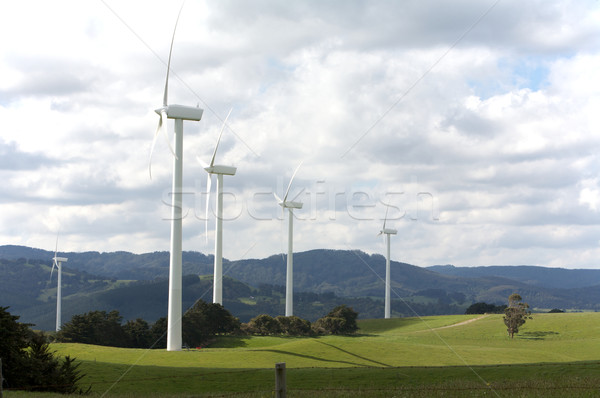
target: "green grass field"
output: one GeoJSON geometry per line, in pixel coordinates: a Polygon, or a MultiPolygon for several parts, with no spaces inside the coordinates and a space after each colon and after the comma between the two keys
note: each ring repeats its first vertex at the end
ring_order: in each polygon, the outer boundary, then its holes
{"type": "MultiPolygon", "coordinates": [[[[571,313],[567,314],[535,314],[512,341],[508,337],[500,315],[472,316],[443,316],[359,321],[360,331],[356,336],[329,336],[314,338],[263,337],[223,337],[210,348],[177,352],[158,350],[124,349],[76,344],[55,344],[51,347],[62,355],[72,355],[82,362],[81,369],[87,374],[81,385],[91,385],[94,396],[165,396],[273,397],[274,367],[277,362],[286,362],[288,397],[341,397],[518,396],[600,396],[600,313],[571,313]]],[[[30,394],[7,391],[5,397],[34,396],[30,394]]],[[[48,393],[35,396],[52,397],[48,393]]]]}

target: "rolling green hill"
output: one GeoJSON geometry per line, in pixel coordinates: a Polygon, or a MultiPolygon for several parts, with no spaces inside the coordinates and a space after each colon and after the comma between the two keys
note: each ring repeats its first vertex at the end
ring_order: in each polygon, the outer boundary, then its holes
{"type": "Polygon", "coordinates": [[[273,367],[276,362],[286,362],[288,387],[297,396],[378,396],[535,396],[594,396],[600,386],[600,334],[600,314],[589,313],[568,314],[540,314],[527,322],[513,340],[508,338],[500,315],[474,316],[446,316],[359,321],[359,333],[355,336],[326,336],[315,338],[266,337],[224,337],[207,349],[176,352],[160,350],[125,349],[75,344],[55,344],[51,347],[64,355],[73,355],[83,362],[83,369],[88,373],[83,384],[91,384],[95,393],[146,395],[160,393],[170,396],[187,393],[201,394],[216,393],[223,395],[245,392],[257,392],[247,397],[270,396],[273,386],[273,367]]]}

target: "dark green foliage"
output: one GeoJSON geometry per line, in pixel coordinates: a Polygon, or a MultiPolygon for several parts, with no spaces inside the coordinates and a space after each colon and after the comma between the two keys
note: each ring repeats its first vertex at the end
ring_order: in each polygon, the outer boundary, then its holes
{"type": "Polygon", "coordinates": [[[92,311],[82,315],[74,315],[70,321],[63,325],[62,329],[57,335],[57,340],[64,342],[74,342],[107,346],[122,347],[129,347],[129,340],[127,335],[121,324],[122,318],[118,311],[114,310],[108,313],[105,311],[92,311]]]}
{"type": "Polygon", "coordinates": [[[251,334],[264,335],[276,335],[281,333],[281,327],[278,321],[271,316],[266,314],[261,314],[251,319],[248,323],[244,325],[244,331],[251,334]]]}
{"type": "Polygon", "coordinates": [[[303,319],[296,316],[278,316],[274,318],[266,314],[262,314],[253,318],[247,323],[242,325],[242,331],[248,334],[261,335],[280,335],[282,334],[290,336],[305,336],[312,335],[311,324],[308,320],[303,319]]]}
{"type": "Polygon", "coordinates": [[[296,316],[278,316],[274,319],[279,325],[280,332],[287,335],[292,336],[306,336],[312,334],[311,324],[308,320],[302,319],[296,316]]]}
{"type": "Polygon", "coordinates": [[[150,332],[152,344],[149,348],[166,348],[167,344],[167,325],[168,325],[166,317],[162,317],[155,322],[150,329],[150,332]]]}
{"type": "Polygon", "coordinates": [[[127,337],[127,346],[134,348],[147,348],[151,347],[152,343],[154,342],[150,326],[144,319],[138,318],[134,321],[130,320],[125,323],[122,327],[127,337]]]}
{"type": "Polygon", "coordinates": [[[317,320],[312,326],[313,332],[320,334],[347,334],[354,333],[358,328],[356,321],[358,314],[352,308],[345,305],[341,305],[336,307],[324,317],[317,320]]]}
{"type": "Polygon", "coordinates": [[[22,389],[36,391],[49,391],[69,394],[77,392],[84,393],[77,387],[77,383],[83,376],[78,369],[79,364],[74,364],[74,359],[68,357],[60,359],[55,357],[50,351],[46,338],[43,334],[37,334],[31,331],[27,324],[18,323],[19,317],[11,315],[7,310],[8,307],[0,307],[0,358],[2,358],[2,368],[5,386],[14,389],[22,389]]]}
{"type": "Polygon", "coordinates": [[[25,373],[27,377],[25,389],[36,391],[52,391],[66,394],[83,393],[77,386],[77,382],[84,376],[78,370],[79,364],[74,363],[75,360],[67,356],[61,361],[55,358],[50,351],[49,346],[43,334],[34,334],[29,346],[27,357],[31,371],[25,373]]]}
{"type": "Polygon", "coordinates": [[[497,306],[493,304],[489,304],[484,302],[479,302],[473,304],[466,309],[465,314],[483,314],[488,313],[499,314],[503,313],[507,307],[506,305],[501,305],[497,306]]]}
{"type": "Polygon", "coordinates": [[[183,331],[182,331],[184,343],[191,347],[202,346],[212,339],[216,335],[234,333],[239,331],[241,325],[239,320],[231,315],[222,305],[215,303],[207,303],[203,300],[199,300],[183,315],[183,331]]]}
{"type": "Polygon", "coordinates": [[[509,304],[505,311],[505,315],[503,318],[504,322],[507,327],[508,334],[512,339],[515,334],[519,332],[519,328],[526,322],[526,319],[532,319],[528,303],[522,302],[522,298],[518,293],[514,293],[509,296],[509,304]]]}
{"type": "Polygon", "coordinates": [[[313,331],[317,334],[323,335],[328,334],[343,334],[343,329],[344,331],[346,321],[342,318],[328,316],[318,319],[312,326],[313,331]]]}
{"type": "Polygon", "coordinates": [[[28,347],[33,334],[29,328],[30,325],[18,322],[19,317],[12,315],[7,311],[8,307],[0,307],[0,358],[2,358],[3,369],[3,373],[5,381],[9,387],[14,386],[18,387],[24,385],[25,381],[22,369],[25,364],[26,358],[23,351],[28,347]]]}
{"type": "Polygon", "coordinates": [[[550,309],[549,313],[563,313],[566,312],[560,309],[555,308],[551,310],[550,309]]]}
{"type": "MultiPolygon", "coordinates": [[[[121,324],[122,318],[117,310],[109,312],[101,311],[92,311],[82,315],[74,315],[70,321],[65,324],[57,335],[57,341],[72,342],[118,347],[149,348],[166,348],[167,318],[160,318],[151,326],[143,319],[130,320],[123,325],[121,324]]],[[[184,314],[182,322],[182,331],[184,343],[190,346],[201,346],[218,334],[236,333],[240,328],[240,321],[231,315],[224,307],[218,304],[209,304],[199,299],[194,306],[184,314]]]]}

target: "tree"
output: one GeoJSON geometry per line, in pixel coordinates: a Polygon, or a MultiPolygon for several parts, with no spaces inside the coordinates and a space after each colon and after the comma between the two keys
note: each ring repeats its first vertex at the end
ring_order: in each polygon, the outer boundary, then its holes
{"type": "Polygon", "coordinates": [[[154,323],[150,329],[151,340],[152,342],[151,348],[167,348],[167,317],[161,317],[154,323]]]}
{"type": "Polygon", "coordinates": [[[305,320],[296,316],[277,316],[274,320],[278,322],[281,333],[291,336],[305,336],[311,334],[311,323],[307,320],[305,320]]]}
{"type": "Polygon", "coordinates": [[[138,318],[134,321],[130,320],[125,323],[122,327],[127,337],[128,342],[127,347],[138,348],[150,348],[153,342],[151,330],[149,324],[144,319],[138,318]]]}
{"type": "Polygon", "coordinates": [[[4,383],[10,388],[65,393],[84,392],[77,387],[77,383],[83,376],[78,369],[79,364],[74,364],[74,360],[68,356],[61,359],[56,358],[49,348],[46,338],[43,334],[36,334],[28,327],[32,325],[18,322],[19,317],[12,315],[7,311],[8,307],[0,307],[0,358],[2,358],[4,383]]]}
{"type": "Polygon", "coordinates": [[[514,338],[514,334],[518,333],[520,328],[526,321],[526,319],[532,319],[528,304],[522,301],[522,297],[516,293],[512,293],[508,299],[508,306],[505,310],[505,314],[503,318],[504,322],[507,327],[508,335],[512,338],[514,338]]]}
{"type": "Polygon", "coordinates": [[[57,336],[57,341],[72,342],[107,346],[122,347],[128,347],[128,338],[121,324],[122,318],[118,311],[114,310],[108,313],[105,311],[91,311],[82,315],[74,315],[71,320],[63,325],[57,336]]]}
{"type": "Polygon", "coordinates": [[[191,309],[187,311],[183,317],[183,338],[185,343],[191,346],[200,346],[218,334],[234,333],[240,329],[240,320],[236,318],[220,304],[216,303],[207,303],[202,300],[198,300],[191,309]]]}
{"type": "Polygon", "coordinates": [[[317,320],[312,327],[315,332],[319,334],[347,334],[354,333],[358,328],[356,321],[358,314],[352,308],[345,305],[341,305],[336,307],[325,316],[317,320]]]}
{"type": "Polygon", "coordinates": [[[245,326],[245,330],[249,333],[253,334],[266,335],[272,335],[281,333],[281,327],[279,322],[269,315],[265,314],[261,314],[251,319],[245,326]]]}

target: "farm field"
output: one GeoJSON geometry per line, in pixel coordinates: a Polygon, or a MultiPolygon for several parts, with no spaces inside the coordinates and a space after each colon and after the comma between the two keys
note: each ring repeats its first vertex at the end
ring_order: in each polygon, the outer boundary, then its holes
{"type": "MultiPolygon", "coordinates": [[[[468,315],[368,320],[359,321],[360,329],[356,336],[327,336],[315,338],[275,337],[223,337],[209,348],[177,352],[158,350],[124,349],[76,344],[55,344],[51,347],[62,355],[70,355],[82,361],[81,369],[88,375],[82,380],[81,386],[91,385],[93,396],[155,396],[159,397],[184,396],[273,397],[275,362],[286,362],[288,396],[356,397],[431,396],[600,396],[600,313],[571,313],[566,314],[534,314],[512,341],[508,338],[500,315],[468,315]]],[[[50,397],[53,394],[35,394],[7,391],[5,397],[31,396],[50,397]]]]}

